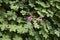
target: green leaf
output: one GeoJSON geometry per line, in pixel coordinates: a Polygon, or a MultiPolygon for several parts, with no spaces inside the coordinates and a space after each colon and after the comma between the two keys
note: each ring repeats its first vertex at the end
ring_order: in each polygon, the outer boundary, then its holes
{"type": "Polygon", "coordinates": [[[10,33],[12,31],[16,32],[17,27],[16,29],[16,27],[18,26],[14,25],[9,25],[10,31],[9,29],[10,33]]]}
{"type": "Polygon", "coordinates": [[[18,17],[17,20],[18,23],[21,23],[22,22],[22,18],[20,17],[18,17]]]}
{"type": "Polygon", "coordinates": [[[55,2],[54,1],[50,1],[50,4],[53,6],[55,6],[55,2]]]}
{"type": "Polygon", "coordinates": [[[34,36],[35,36],[36,32],[32,29],[29,30],[29,35],[34,36]]]}
{"type": "Polygon", "coordinates": [[[36,22],[32,23],[34,24],[34,28],[35,28],[39,29],[40,27],[36,22]]]}
{"type": "Polygon", "coordinates": [[[26,11],[22,10],[19,12],[23,14],[21,15],[26,15],[26,11]]]}
{"type": "Polygon", "coordinates": [[[42,28],[46,33],[48,33],[47,24],[46,23],[46,19],[45,21],[41,22],[42,28]]]}
{"type": "Polygon", "coordinates": [[[41,16],[44,17],[44,14],[43,14],[39,11],[36,12],[41,16]]]}
{"type": "Polygon", "coordinates": [[[37,3],[43,7],[46,8],[50,7],[49,3],[47,1],[46,5],[45,3],[40,1],[36,1],[36,3],[37,3]]]}
{"type": "Polygon", "coordinates": [[[54,13],[50,10],[46,10],[49,12],[49,16],[52,17],[53,17],[54,13]]]}
{"type": "Polygon", "coordinates": [[[56,8],[59,9],[60,9],[60,4],[58,3],[56,3],[56,8]]]}
{"type": "Polygon", "coordinates": [[[43,9],[40,11],[48,17],[50,16],[48,11],[45,9],[43,9]]]}
{"type": "Polygon", "coordinates": [[[60,20],[57,16],[53,16],[51,19],[54,23],[55,24],[59,25],[57,26],[60,27],[60,21],[58,20],[60,20]]]}
{"type": "Polygon", "coordinates": [[[1,3],[4,1],[0,0],[0,4],[1,3]]]}
{"type": "Polygon", "coordinates": [[[60,11],[58,11],[55,15],[60,18],[60,11]]]}
{"type": "Polygon", "coordinates": [[[15,12],[13,11],[7,11],[6,15],[5,13],[7,19],[10,20],[16,20],[17,17],[15,12]]]}
{"type": "Polygon", "coordinates": [[[0,39],[4,40],[11,40],[8,35],[3,35],[3,38],[0,39]]]}
{"type": "Polygon", "coordinates": [[[60,35],[59,31],[55,30],[54,29],[55,34],[59,37],[60,35]]]}
{"type": "Polygon", "coordinates": [[[17,33],[22,33],[24,31],[22,25],[19,25],[15,28],[17,28],[17,33]]]}
{"type": "Polygon", "coordinates": [[[10,5],[10,8],[14,10],[18,10],[19,6],[17,5],[10,5]]]}
{"type": "Polygon", "coordinates": [[[29,6],[34,7],[35,5],[31,3],[30,2],[29,6]]]}
{"type": "Polygon", "coordinates": [[[16,36],[12,39],[15,40],[23,40],[22,37],[16,36]]]}
{"type": "Polygon", "coordinates": [[[39,33],[40,35],[41,33],[46,40],[48,37],[48,35],[44,30],[40,30],[39,33]]]}

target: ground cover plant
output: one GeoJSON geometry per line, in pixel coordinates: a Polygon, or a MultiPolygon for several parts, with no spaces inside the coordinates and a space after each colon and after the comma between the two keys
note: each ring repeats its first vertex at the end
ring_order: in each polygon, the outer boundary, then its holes
{"type": "Polygon", "coordinates": [[[0,0],[0,40],[60,40],[60,0],[0,0]]]}

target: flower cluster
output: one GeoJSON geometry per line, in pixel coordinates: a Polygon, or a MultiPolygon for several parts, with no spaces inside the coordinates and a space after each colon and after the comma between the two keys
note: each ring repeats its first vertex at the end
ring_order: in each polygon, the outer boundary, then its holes
{"type": "MultiPolygon", "coordinates": [[[[29,21],[33,21],[33,15],[32,17],[31,15],[27,17],[28,22],[29,21]]],[[[41,22],[43,17],[41,16],[39,16],[38,18],[38,22],[39,20],[41,22]]]]}

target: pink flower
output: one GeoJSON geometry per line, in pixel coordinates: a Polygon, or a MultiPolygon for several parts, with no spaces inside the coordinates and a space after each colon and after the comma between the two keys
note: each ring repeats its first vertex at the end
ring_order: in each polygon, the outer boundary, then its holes
{"type": "Polygon", "coordinates": [[[37,18],[41,19],[44,17],[40,16],[37,18]]]}
{"type": "Polygon", "coordinates": [[[28,16],[27,19],[28,21],[32,21],[33,20],[32,16],[28,16]]]}
{"type": "Polygon", "coordinates": [[[41,16],[39,16],[38,18],[38,22],[39,20],[41,22],[43,17],[41,16]]]}

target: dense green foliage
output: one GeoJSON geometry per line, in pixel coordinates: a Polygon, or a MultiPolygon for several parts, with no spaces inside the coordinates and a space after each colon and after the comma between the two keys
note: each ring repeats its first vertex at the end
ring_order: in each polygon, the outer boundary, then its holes
{"type": "Polygon", "coordinates": [[[59,40],[60,38],[60,0],[0,0],[0,40],[59,40]],[[34,16],[33,17],[33,21],[31,22],[27,21],[27,17],[30,15],[34,16]],[[37,20],[39,16],[43,16],[43,18],[42,22],[40,22],[37,20]]]}

